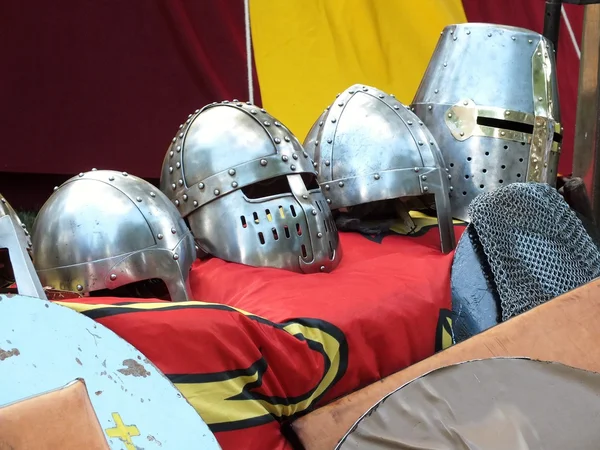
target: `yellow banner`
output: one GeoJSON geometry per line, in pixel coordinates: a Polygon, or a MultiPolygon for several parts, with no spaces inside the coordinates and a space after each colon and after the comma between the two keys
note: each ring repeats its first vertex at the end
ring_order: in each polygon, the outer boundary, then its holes
{"type": "Polygon", "coordinates": [[[255,62],[259,78],[263,107],[287,126],[302,141],[323,109],[334,100],[335,95],[355,83],[367,84],[393,94],[404,104],[411,102],[443,28],[450,24],[467,22],[461,0],[254,0],[250,0],[250,16],[255,62]]]}

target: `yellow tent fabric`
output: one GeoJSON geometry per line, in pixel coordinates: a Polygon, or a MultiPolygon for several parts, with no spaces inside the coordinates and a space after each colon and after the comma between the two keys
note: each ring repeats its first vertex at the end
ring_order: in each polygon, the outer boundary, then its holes
{"type": "Polygon", "coordinates": [[[260,85],[263,107],[287,126],[302,141],[323,109],[334,100],[335,95],[355,83],[367,84],[393,94],[404,104],[411,102],[442,30],[446,25],[467,22],[461,0],[250,0],[250,18],[254,55],[260,85]]]}

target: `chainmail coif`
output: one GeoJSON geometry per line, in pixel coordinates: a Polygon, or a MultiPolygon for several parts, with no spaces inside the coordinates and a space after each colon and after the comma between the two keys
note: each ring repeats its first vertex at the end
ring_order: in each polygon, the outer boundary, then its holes
{"type": "Polygon", "coordinates": [[[501,301],[502,321],[507,320],[555,297],[589,282],[600,275],[600,253],[578,218],[558,192],[547,184],[535,183],[513,183],[479,195],[469,204],[468,213],[492,272],[494,282],[501,301]]]}

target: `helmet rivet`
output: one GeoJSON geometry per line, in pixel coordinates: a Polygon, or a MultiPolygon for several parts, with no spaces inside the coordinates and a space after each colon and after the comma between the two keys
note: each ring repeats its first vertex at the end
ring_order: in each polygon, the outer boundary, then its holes
{"type": "Polygon", "coordinates": [[[173,167],[169,167],[169,173],[173,173],[173,167]]]}
{"type": "Polygon", "coordinates": [[[315,146],[315,147],[319,145],[319,141],[317,139],[314,144],[315,146]]]}
{"type": "Polygon", "coordinates": [[[505,115],[508,115],[506,116],[510,115],[510,111],[505,111],[505,115]]]}
{"type": "Polygon", "coordinates": [[[183,138],[184,134],[183,133],[179,133],[179,135],[178,135],[180,139],[183,138]]]}
{"type": "Polygon", "coordinates": [[[325,200],[328,202],[326,203],[331,204],[331,199],[330,200],[329,198],[325,200]]]}
{"type": "Polygon", "coordinates": [[[263,113],[264,113],[268,112],[263,108],[262,108],[259,110],[263,113]]]}
{"type": "Polygon", "coordinates": [[[122,175],[126,177],[127,175],[128,177],[128,173],[126,172],[122,172],[122,175]]]}
{"type": "Polygon", "coordinates": [[[383,94],[379,94],[378,96],[381,100],[382,98],[383,100],[384,96],[383,94]]]}
{"type": "Polygon", "coordinates": [[[374,177],[375,180],[379,180],[380,179],[380,175],[379,174],[375,174],[374,177]]]}
{"type": "Polygon", "coordinates": [[[329,160],[325,160],[324,164],[326,165],[324,166],[330,166],[330,161],[329,160]]]}
{"type": "Polygon", "coordinates": [[[443,67],[447,67],[447,63],[443,63],[443,67]]]}
{"type": "Polygon", "coordinates": [[[303,154],[304,157],[307,158],[308,158],[308,153],[304,151],[303,154]]]}
{"type": "Polygon", "coordinates": [[[158,239],[161,240],[163,239],[163,234],[160,234],[160,232],[157,236],[158,239]]]}
{"type": "Polygon", "coordinates": [[[393,107],[395,110],[399,110],[401,108],[397,105],[393,105],[393,107]]]}
{"type": "Polygon", "coordinates": [[[154,192],[150,192],[150,196],[154,198],[155,196],[156,198],[156,194],[154,192]]]}
{"type": "Polygon", "coordinates": [[[181,146],[178,145],[176,148],[176,151],[179,152],[181,151],[181,146]]]}
{"type": "Polygon", "coordinates": [[[205,188],[205,186],[203,182],[200,182],[198,185],[199,189],[201,190],[205,188]]]}
{"type": "MultiPolygon", "coordinates": [[[[57,191],[59,188],[60,187],[56,186],[53,188],[53,191],[57,191]]],[[[4,204],[4,199],[2,199],[3,201],[4,204]]]]}
{"type": "Polygon", "coordinates": [[[330,185],[328,184],[326,184],[325,187],[326,190],[330,190],[330,185]]]}
{"type": "Polygon", "coordinates": [[[181,167],[181,163],[180,162],[176,162],[176,168],[180,169],[179,168],[181,167]]]}
{"type": "Polygon", "coordinates": [[[92,168],[91,171],[97,171],[97,168],[92,168]]]}
{"type": "Polygon", "coordinates": [[[450,186],[449,190],[451,191],[455,190],[453,188],[453,186],[450,186]]]}
{"type": "Polygon", "coordinates": [[[500,136],[505,136],[506,133],[503,131],[502,130],[500,134],[502,135],[500,136]]]}
{"type": "Polygon", "coordinates": [[[325,266],[320,266],[320,271],[323,272],[325,271],[325,266]]]}
{"type": "Polygon", "coordinates": [[[332,139],[330,137],[328,140],[327,138],[327,143],[330,144],[332,143],[332,139]]]}
{"type": "Polygon", "coordinates": [[[317,164],[314,160],[312,163],[312,164],[314,168],[317,168],[317,164]]]}
{"type": "Polygon", "coordinates": [[[113,274],[110,275],[110,280],[115,281],[117,279],[117,275],[113,273],[113,274]]]}
{"type": "Polygon", "coordinates": [[[214,195],[216,196],[220,195],[220,191],[219,189],[215,189],[214,191],[214,195]]]}
{"type": "Polygon", "coordinates": [[[173,226],[171,229],[171,233],[174,234],[176,234],[176,230],[173,226]]]}
{"type": "Polygon", "coordinates": [[[261,159],[260,161],[260,165],[264,167],[265,166],[267,166],[268,162],[266,159],[261,159]]]}
{"type": "Polygon", "coordinates": [[[291,170],[294,171],[296,170],[296,167],[293,163],[290,167],[291,170]]]}
{"type": "Polygon", "coordinates": [[[250,114],[256,115],[257,113],[258,112],[254,109],[253,108],[250,112],[252,113],[250,114]]]}
{"type": "Polygon", "coordinates": [[[340,188],[344,187],[344,182],[340,181],[338,184],[340,188]]]}
{"type": "Polygon", "coordinates": [[[236,173],[235,169],[230,169],[229,168],[228,173],[230,176],[234,176],[236,173]]]}
{"type": "Polygon", "coordinates": [[[424,186],[423,189],[424,192],[426,192],[430,189],[426,186],[424,186]]]}
{"type": "Polygon", "coordinates": [[[172,140],[173,144],[174,143],[176,142],[176,138],[175,136],[172,140]]]}
{"type": "Polygon", "coordinates": [[[448,179],[452,179],[452,178],[451,174],[448,174],[448,179]]]}
{"type": "Polygon", "coordinates": [[[424,122],[420,121],[418,122],[421,127],[423,124],[423,123],[424,122]]]}
{"type": "Polygon", "coordinates": [[[340,107],[344,106],[344,103],[343,102],[339,102],[338,105],[340,107]]]}
{"type": "Polygon", "coordinates": [[[268,127],[269,126],[271,125],[270,122],[266,121],[264,121],[263,124],[268,127]]]}
{"type": "Polygon", "coordinates": [[[175,200],[175,202],[174,202],[176,206],[179,206],[180,204],[179,200],[175,200]]]}
{"type": "Polygon", "coordinates": [[[77,291],[81,291],[83,290],[83,286],[79,284],[76,286],[77,291]]]}
{"type": "Polygon", "coordinates": [[[459,134],[460,136],[464,136],[464,132],[461,131],[459,134]]]}
{"type": "Polygon", "coordinates": [[[432,110],[433,109],[432,105],[428,105],[428,110],[432,110]]]}
{"type": "Polygon", "coordinates": [[[176,261],[179,259],[179,255],[176,253],[174,253],[173,256],[173,260],[177,260],[176,261]]]}
{"type": "Polygon", "coordinates": [[[174,156],[174,152],[171,150],[169,153],[170,157],[173,157],[174,156]]]}
{"type": "Polygon", "coordinates": [[[282,161],[287,162],[289,158],[288,157],[287,155],[283,155],[282,157],[282,161]]]}
{"type": "Polygon", "coordinates": [[[407,123],[409,125],[413,125],[413,122],[410,120],[408,120],[407,123]]]}
{"type": "Polygon", "coordinates": [[[466,100],[464,100],[463,103],[463,105],[467,106],[468,105],[468,101],[466,100]]]}
{"type": "Polygon", "coordinates": [[[138,196],[137,198],[136,196],[136,201],[138,202],[142,202],[142,198],[138,196]]]}
{"type": "Polygon", "coordinates": [[[533,42],[530,38],[528,41],[529,45],[530,44],[533,42]]]}
{"type": "Polygon", "coordinates": [[[290,140],[289,136],[284,136],[284,140],[287,142],[290,142],[290,140]]]}
{"type": "Polygon", "coordinates": [[[193,202],[193,206],[196,207],[198,207],[198,202],[194,200],[193,202]]]}
{"type": "Polygon", "coordinates": [[[467,35],[470,35],[471,33],[470,29],[469,31],[468,29],[466,32],[467,35]]]}
{"type": "Polygon", "coordinates": [[[298,160],[298,155],[294,153],[293,155],[292,153],[292,157],[294,160],[298,160]]]}
{"type": "Polygon", "coordinates": [[[112,176],[110,176],[109,179],[109,181],[114,181],[115,178],[112,176]]]}
{"type": "Polygon", "coordinates": [[[317,238],[322,238],[323,234],[320,232],[317,233],[317,238]]]}
{"type": "Polygon", "coordinates": [[[197,109],[195,110],[195,114],[197,114],[201,111],[198,109],[197,109]]]}
{"type": "Polygon", "coordinates": [[[184,201],[187,201],[188,199],[188,195],[186,194],[185,193],[182,197],[184,201]]]}
{"type": "Polygon", "coordinates": [[[183,186],[183,181],[184,180],[180,179],[178,181],[179,186],[183,186]]]}
{"type": "Polygon", "coordinates": [[[439,93],[439,89],[435,89],[434,92],[435,94],[439,93]]]}
{"type": "Polygon", "coordinates": [[[274,121],[274,125],[277,127],[280,127],[281,125],[278,121],[274,121]]]}
{"type": "Polygon", "coordinates": [[[314,208],[311,212],[313,216],[316,216],[318,214],[316,210],[314,208]]]}
{"type": "Polygon", "coordinates": [[[304,194],[302,196],[303,199],[308,199],[308,195],[304,194]]]}
{"type": "Polygon", "coordinates": [[[323,121],[319,121],[319,126],[322,127],[323,125],[323,121]]]}
{"type": "Polygon", "coordinates": [[[85,175],[83,173],[78,173],[80,174],[77,176],[82,177],[85,175]]]}
{"type": "Polygon", "coordinates": [[[418,141],[418,145],[421,146],[423,145],[423,142],[422,141],[418,141]]]}
{"type": "Polygon", "coordinates": [[[177,186],[175,185],[177,184],[173,183],[171,184],[172,190],[175,190],[177,186]]]}
{"type": "Polygon", "coordinates": [[[183,124],[180,124],[179,127],[179,129],[182,129],[183,128],[183,124]]]}
{"type": "Polygon", "coordinates": [[[421,178],[424,182],[425,181],[427,180],[427,176],[426,175],[422,175],[421,178]]]}
{"type": "Polygon", "coordinates": [[[488,33],[488,37],[491,37],[492,35],[492,33],[488,33]]]}
{"type": "Polygon", "coordinates": [[[276,144],[280,144],[281,143],[281,139],[277,137],[275,139],[274,137],[274,141],[276,144]]]}
{"type": "Polygon", "coordinates": [[[238,183],[235,181],[234,180],[231,184],[231,185],[233,188],[237,188],[238,187],[238,183]]]}
{"type": "Polygon", "coordinates": [[[415,172],[419,172],[420,168],[419,170],[419,167],[415,167],[414,170],[415,172]]]}
{"type": "Polygon", "coordinates": [[[336,119],[334,118],[332,118],[331,121],[331,123],[336,123],[336,119]]]}

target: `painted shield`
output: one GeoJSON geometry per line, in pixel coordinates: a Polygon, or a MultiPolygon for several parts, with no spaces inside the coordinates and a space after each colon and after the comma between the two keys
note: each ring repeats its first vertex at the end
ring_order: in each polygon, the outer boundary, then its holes
{"type": "Polygon", "coordinates": [[[429,449],[484,449],[488,450],[517,449],[535,450],[576,448],[583,450],[597,449],[600,432],[595,419],[600,413],[600,374],[570,367],[556,362],[545,362],[519,358],[494,358],[467,362],[442,368],[416,379],[388,395],[366,412],[338,444],[335,450],[429,449]]]}
{"type": "Polygon", "coordinates": [[[214,436],[200,416],[166,377],[137,350],[111,331],[83,315],[62,306],[43,300],[17,295],[0,295],[0,413],[0,448],[72,449],[77,440],[84,438],[88,449],[221,449],[214,436]]]}

